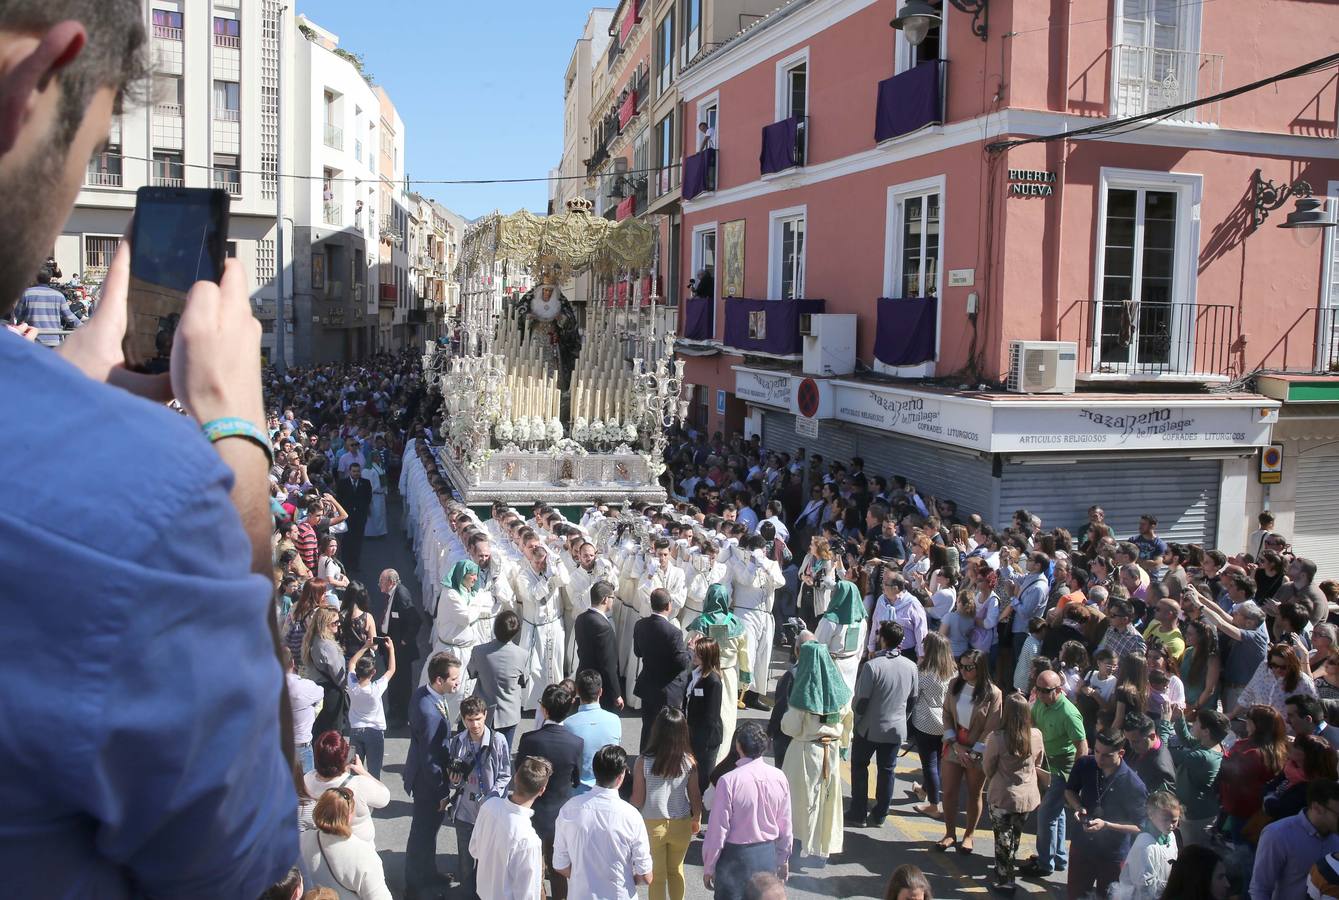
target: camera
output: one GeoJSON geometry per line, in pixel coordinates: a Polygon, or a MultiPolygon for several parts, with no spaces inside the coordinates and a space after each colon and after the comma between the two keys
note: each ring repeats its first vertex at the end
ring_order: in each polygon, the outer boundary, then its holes
{"type": "Polygon", "coordinates": [[[781,623],[781,640],[784,645],[794,646],[799,634],[805,630],[805,623],[800,617],[790,617],[781,623]]]}
{"type": "Polygon", "coordinates": [[[447,774],[450,778],[464,781],[470,774],[473,768],[472,761],[465,759],[454,759],[447,765],[447,774]]]}

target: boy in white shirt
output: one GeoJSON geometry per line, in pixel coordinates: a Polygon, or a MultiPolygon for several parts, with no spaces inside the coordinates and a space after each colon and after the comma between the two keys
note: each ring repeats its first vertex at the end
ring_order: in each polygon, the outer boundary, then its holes
{"type": "Polygon", "coordinates": [[[350,744],[373,778],[379,779],[384,755],[384,735],[386,724],[382,698],[396,670],[394,642],[382,637],[375,638],[388,650],[388,668],[380,678],[375,678],[376,662],[373,656],[365,654],[374,646],[374,639],[370,637],[350,661],[348,674],[350,738],[350,744]]]}

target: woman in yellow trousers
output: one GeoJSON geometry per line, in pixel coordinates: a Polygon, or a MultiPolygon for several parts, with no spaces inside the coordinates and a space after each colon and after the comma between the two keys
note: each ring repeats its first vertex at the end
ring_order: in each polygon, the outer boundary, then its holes
{"type": "Polygon", "coordinates": [[[685,893],[683,863],[693,836],[700,828],[702,807],[696,761],[693,757],[687,719],[682,710],[668,707],[661,710],[653,726],[649,743],[633,767],[634,778],[632,804],[642,812],[648,833],[653,864],[653,878],[649,890],[650,900],[683,900],[685,893]]]}

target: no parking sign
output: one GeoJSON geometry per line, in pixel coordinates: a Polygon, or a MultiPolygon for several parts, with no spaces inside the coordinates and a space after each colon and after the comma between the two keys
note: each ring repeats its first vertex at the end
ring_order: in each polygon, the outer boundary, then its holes
{"type": "Polygon", "coordinates": [[[1263,448],[1261,452],[1258,479],[1260,484],[1276,484],[1281,482],[1283,465],[1282,445],[1276,443],[1263,448]]]}

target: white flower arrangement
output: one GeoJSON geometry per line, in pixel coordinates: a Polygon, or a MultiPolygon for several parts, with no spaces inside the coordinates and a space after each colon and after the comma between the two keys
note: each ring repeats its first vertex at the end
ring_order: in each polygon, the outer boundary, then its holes
{"type": "Polygon", "coordinates": [[[532,438],[532,431],[531,420],[529,416],[522,416],[515,424],[513,432],[513,436],[516,442],[523,444],[529,442],[532,438]]]}
{"type": "Polygon", "coordinates": [[[551,417],[547,424],[547,440],[551,443],[555,444],[563,439],[564,435],[564,430],[560,419],[556,417],[551,417]]]}
{"type": "Polygon", "coordinates": [[[494,430],[494,434],[497,441],[500,445],[504,445],[510,442],[513,436],[513,423],[508,419],[503,418],[498,421],[494,430]]]}
{"type": "Polygon", "coordinates": [[[623,436],[624,440],[630,443],[635,442],[638,438],[639,432],[635,423],[629,421],[624,424],[623,429],[623,436]]]}
{"type": "Polygon", "coordinates": [[[550,457],[557,459],[569,455],[576,457],[584,457],[589,455],[587,450],[577,442],[569,438],[563,438],[552,444],[548,449],[548,453],[550,457]]]}
{"type": "Polygon", "coordinates": [[[572,439],[578,443],[583,444],[590,440],[590,426],[585,416],[575,418],[571,434],[572,439]]]}
{"type": "Polygon", "coordinates": [[[604,423],[597,419],[591,423],[589,430],[589,439],[590,443],[599,444],[604,443],[606,436],[604,423]]]}

